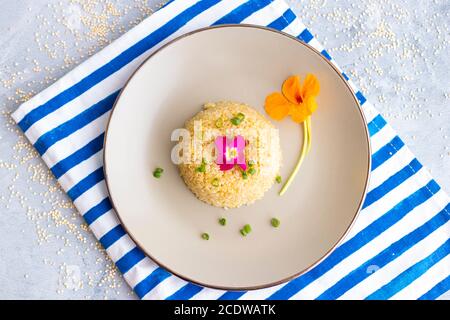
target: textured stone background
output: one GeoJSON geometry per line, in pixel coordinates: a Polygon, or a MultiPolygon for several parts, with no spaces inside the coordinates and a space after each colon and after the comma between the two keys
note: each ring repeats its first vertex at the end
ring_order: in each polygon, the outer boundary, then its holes
{"type": "MultiPolygon", "coordinates": [[[[136,298],[89,231],[34,150],[30,146],[10,118],[10,114],[18,105],[46,87],[79,63],[131,28],[158,7],[161,1],[130,0],[0,0],[0,145],[0,298],[101,299],[136,298]]],[[[337,1],[287,0],[310,29],[325,45],[336,60],[384,115],[445,190],[450,190],[450,66],[448,62],[450,33],[449,29],[450,3],[446,0],[423,1],[417,0],[391,0],[337,1]]]]}

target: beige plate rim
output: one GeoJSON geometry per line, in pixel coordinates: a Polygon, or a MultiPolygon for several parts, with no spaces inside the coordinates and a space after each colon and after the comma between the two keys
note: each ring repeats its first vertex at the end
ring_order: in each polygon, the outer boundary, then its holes
{"type": "Polygon", "coordinates": [[[263,289],[285,283],[298,277],[309,271],[329,256],[349,232],[353,226],[360,212],[367,193],[371,170],[371,147],[370,138],[367,126],[367,121],[363,112],[360,104],[353,90],[337,68],[317,50],[310,45],[287,33],[274,29],[268,27],[250,24],[227,24],[200,28],[177,37],[159,48],[143,61],[131,75],[120,92],[114,103],[105,129],[103,155],[103,168],[108,196],[120,222],[124,229],[130,237],[136,244],[152,261],[172,274],[184,280],[198,285],[204,287],[215,289],[230,291],[245,291],[263,289]],[[214,29],[225,28],[237,28],[235,27],[262,29],[269,32],[273,32],[296,41],[300,45],[304,46],[315,54],[321,57],[338,75],[350,92],[357,106],[358,112],[364,124],[364,129],[368,150],[368,164],[364,189],[357,210],[354,215],[351,222],[345,231],[333,246],[319,259],[308,267],[290,276],[284,278],[278,281],[250,287],[228,287],[212,285],[191,279],[173,270],[156,259],[146,250],[127,228],[118,211],[111,196],[108,180],[106,157],[105,158],[109,126],[117,104],[130,81],[141,68],[145,64],[156,55],[172,44],[182,39],[198,33],[214,29]]]}

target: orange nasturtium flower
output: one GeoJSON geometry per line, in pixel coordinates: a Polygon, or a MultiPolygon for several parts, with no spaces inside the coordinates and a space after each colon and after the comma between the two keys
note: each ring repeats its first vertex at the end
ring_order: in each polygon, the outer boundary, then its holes
{"type": "Polygon", "coordinates": [[[297,163],[293,171],[279,193],[281,196],[285,192],[291,183],[298,171],[304,158],[309,151],[311,146],[311,119],[310,117],[317,108],[316,96],[320,93],[320,86],[316,77],[309,73],[301,85],[299,76],[291,76],[285,80],[282,86],[282,92],[275,92],[267,96],[265,102],[265,109],[268,115],[275,120],[281,120],[290,115],[293,121],[297,123],[303,123],[303,146],[297,163]]]}
{"type": "Polygon", "coordinates": [[[269,116],[275,120],[281,120],[289,114],[294,122],[300,123],[306,120],[317,108],[316,96],[319,94],[320,88],[319,82],[315,76],[309,73],[301,85],[299,76],[292,76],[285,80],[282,86],[282,92],[275,92],[266,97],[265,104],[265,109],[269,116]]]}

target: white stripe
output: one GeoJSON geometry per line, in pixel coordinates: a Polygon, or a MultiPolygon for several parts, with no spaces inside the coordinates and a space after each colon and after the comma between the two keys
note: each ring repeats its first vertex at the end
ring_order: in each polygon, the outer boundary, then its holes
{"type": "Polygon", "coordinates": [[[104,179],[85,192],[77,198],[74,202],[74,204],[77,208],[79,212],[83,215],[93,207],[105,198],[108,193],[107,192],[106,185],[104,179]]]}
{"type": "Polygon", "coordinates": [[[147,257],[146,257],[140,261],[136,264],[125,274],[124,273],[124,277],[128,284],[133,288],[143,280],[149,276],[152,272],[158,268],[158,265],[157,265],[151,260],[147,257]]]}
{"type": "Polygon", "coordinates": [[[282,284],[271,287],[259,290],[254,290],[246,292],[246,293],[239,298],[239,300],[255,300],[264,299],[270,296],[284,286],[286,284],[282,284]]]}
{"type": "MultiPolygon", "coordinates": [[[[378,111],[375,108],[369,101],[366,101],[362,107],[362,110],[366,119],[367,123],[371,122],[375,117],[379,115],[378,111]]],[[[347,82],[350,83],[351,83],[351,81],[347,82]]]]}
{"type": "Polygon", "coordinates": [[[99,136],[104,131],[109,117],[110,111],[107,112],[87,125],[55,143],[43,154],[42,158],[50,168],[61,160],[71,155],[75,151],[85,146],[87,141],[90,141],[95,138],[99,136]]]}
{"type": "MultiPolygon", "coordinates": [[[[297,293],[291,298],[312,299],[317,298],[318,296],[337,282],[344,276],[378,254],[385,249],[433,217],[436,213],[442,209],[445,205],[437,206],[437,199],[446,195],[441,192],[435,195],[435,199],[431,198],[427,201],[416,207],[403,218],[385,231],[381,233],[368,243],[337,264],[330,270],[297,293]]],[[[384,278],[387,282],[395,276],[390,273],[385,273],[384,278]]],[[[357,289],[354,294],[356,296],[361,296],[357,289]]]]}
{"type": "Polygon", "coordinates": [[[372,154],[374,154],[378,151],[394,138],[397,135],[395,131],[390,126],[386,124],[383,128],[371,137],[371,148],[372,154]]]}
{"type": "Polygon", "coordinates": [[[119,221],[114,210],[112,209],[103,214],[99,217],[89,226],[90,228],[93,232],[97,239],[99,239],[119,224],[119,221]]]}
{"type": "Polygon", "coordinates": [[[339,299],[363,299],[382,287],[410,267],[433,252],[437,248],[448,239],[445,232],[441,232],[446,229],[448,230],[449,223],[443,226],[413,246],[399,257],[375,272],[342,295],[339,299]]]}
{"type": "Polygon", "coordinates": [[[390,177],[395,174],[406,166],[414,159],[414,155],[410,152],[408,148],[403,147],[381,165],[371,172],[370,176],[368,192],[369,192],[383,183],[390,177]]]}
{"type": "Polygon", "coordinates": [[[109,61],[139,41],[145,36],[149,34],[149,30],[156,30],[178,15],[187,8],[199,1],[197,0],[185,0],[181,1],[175,1],[163,10],[159,10],[109,45],[71,71],[65,76],[43,91],[31,99],[20,106],[12,115],[13,119],[17,122],[21,121],[24,116],[37,107],[45,103],[52,98],[80,81],[97,69],[104,65],[105,61],[109,61]]]}
{"type": "Polygon", "coordinates": [[[276,0],[263,8],[253,13],[248,17],[243,20],[242,23],[247,24],[253,24],[265,26],[282,16],[285,11],[289,8],[285,2],[283,1],[276,0]]]}
{"type": "Polygon", "coordinates": [[[103,151],[101,150],[87,159],[81,162],[69,170],[63,175],[58,179],[58,181],[64,190],[69,190],[78,183],[90,173],[102,167],[103,163],[103,151]]]}
{"type": "Polygon", "coordinates": [[[318,42],[316,38],[312,38],[310,42],[308,44],[310,45],[318,51],[321,52],[323,50],[323,46],[318,42]]]}
{"type": "Polygon", "coordinates": [[[282,31],[287,33],[295,37],[299,36],[299,35],[302,31],[306,29],[305,25],[296,17],[286,28],[282,30],[282,31]]]}
{"type": "Polygon", "coordinates": [[[216,300],[225,293],[227,292],[223,290],[210,289],[208,288],[203,288],[203,289],[191,298],[191,300],[216,300]]]}
{"type": "Polygon", "coordinates": [[[165,299],[183,287],[187,282],[175,276],[170,276],[161,282],[154,288],[145,295],[142,299],[145,300],[165,299]]]}
{"type": "MultiPolygon", "coordinates": [[[[347,81],[352,90],[355,94],[359,91],[357,87],[353,81],[351,80],[349,80],[347,81]]],[[[365,105],[363,106],[361,106],[363,110],[367,107],[366,106],[367,102],[363,104],[365,105]]]]}
{"type": "MultiPolygon", "coordinates": [[[[448,272],[450,269],[450,254],[449,254],[429,269],[421,276],[414,281],[409,285],[403,289],[390,298],[393,300],[417,299],[434,287],[437,284],[448,276],[448,272]]],[[[450,234],[450,222],[449,222],[445,231],[448,234],[450,234]]]]}
{"type": "Polygon", "coordinates": [[[136,247],[136,246],[129,236],[126,234],[119,239],[106,249],[106,250],[113,261],[116,262],[126,254],[136,247]]]}

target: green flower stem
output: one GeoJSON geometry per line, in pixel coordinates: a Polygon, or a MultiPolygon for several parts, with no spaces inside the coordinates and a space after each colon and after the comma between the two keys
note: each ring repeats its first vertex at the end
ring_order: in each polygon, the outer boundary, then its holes
{"type": "Polygon", "coordinates": [[[301,152],[296,165],[294,169],[280,191],[279,194],[281,196],[285,193],[295,177],[305,157],[309,151],[311,146],[311,120],[309,116],[303,123],[303,143],[302,147],[301,152]]]}

